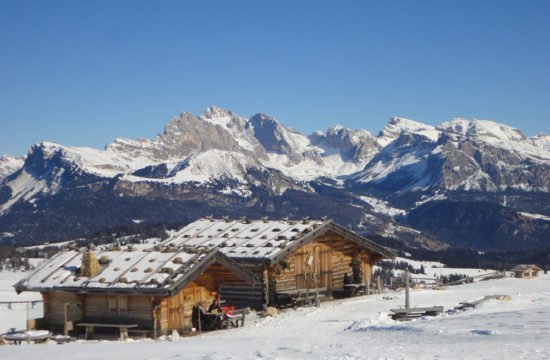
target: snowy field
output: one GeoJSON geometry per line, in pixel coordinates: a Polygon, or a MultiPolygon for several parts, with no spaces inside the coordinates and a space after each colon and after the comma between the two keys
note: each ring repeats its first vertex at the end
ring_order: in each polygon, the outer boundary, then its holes
{"type": "MultiPolygon", "coordinates": [[[[432,261],[424,261],[414,260],[407,258],[397,257],[393,260],[383,260],[387,262],[390,261],[397,263],[398,262],[406,262],[419,271],[423,266],[425,270],[425,274],[411,274],[412,279],[424,279],[431,278],[435,281],[437,276],[448,276],[452,274],[459,274],[475,278],[480,278],[487,275],[494,274],[497,270],[489,269],[457,268],[452,268],[446,267],[446,265],[440,262],[432,261]]],[[[396,275],[401,274],[401,270],[395,270],[392,272],[396,275]]],[[[375,270],[379,268],[378,266],[374,266],[375,270]]]]}
{"type": "MultiPolygon", "coordinates": [[[[174,341],[160,340],[143,340],[124,343],[113,341],[83,341],[62,345],[53,343],[42,345],[0,346],[0,359],[31,359],[39,357],[46,359],[95,359],[100,358],[125,359],[276,359],[507,359],[550,359],[550,275],[542,275],[540,279],[526,280],[509,278],[449,287],[443,291],[418,289],[411,292],[411,306],[425,306],[442,305],[447,309],[457,306],[460,302],[498,294],[512,296],[510,301],[490,300],[473,309],[454,314],[448,314],[406,322],[395,322],[387,316],[390,309],[404,305],[404,292],[394,292],[322,303],[320,308],[311,307],[287,310],[275,317],[262,319],[253,315],[248,318],[244,328],[213,332],[174,341]],[[397,296],[392,300],[383,300],[389,296],[397,296]]],[[[8,286],[17,279],[13,273],[2,274],[0,294],[13,300],[29,295],[15,295],[8,286]]],[[[0,324],[7,320],[0,316],[0,324]]]]}

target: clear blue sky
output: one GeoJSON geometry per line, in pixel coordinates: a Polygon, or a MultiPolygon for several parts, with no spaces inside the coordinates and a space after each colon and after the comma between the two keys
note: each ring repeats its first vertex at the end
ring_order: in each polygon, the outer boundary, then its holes
{"type": "Polygon", "coordinates": [[[42,1],[0,0],[0,154],[22,155],[35,142],[46,140],[72,145],[101,147],[117,137],[154,137],[172,117],[183,110],[201,114],[208,105],[217,105],[247,116],[260,112],[272,114],[285,124],[306,133],[338,123],[351,128],[366,128],[376,134],[393,114],[435,124],[457,116],[495,120],[519,128],[529,135],[550,130],[550,1],[333,1],[329,2],[303,1],[42,1]]]}

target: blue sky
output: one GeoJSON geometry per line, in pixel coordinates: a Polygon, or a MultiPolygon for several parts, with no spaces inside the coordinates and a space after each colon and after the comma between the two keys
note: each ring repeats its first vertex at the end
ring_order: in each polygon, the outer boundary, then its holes
{"type": "Polygon", "coordinates": [[[175,115],[184,110],[201,114],[208,105],[225,107],[247,117],[259,111],[273,115],[286,125],[307,133],[338,123],[351,128],[365,128],[375,133],[384,126],[390,116],[398,115],[435,125],[456,116],[494,120],[519,128],[529,135],[550,131],[550,1],[288,1],[40,1],[2,0],[0,4],[0,154],[22,155],[33,143],[45,140],[71,145],[101,147],[118,137],[153,137],[175,115]]]}

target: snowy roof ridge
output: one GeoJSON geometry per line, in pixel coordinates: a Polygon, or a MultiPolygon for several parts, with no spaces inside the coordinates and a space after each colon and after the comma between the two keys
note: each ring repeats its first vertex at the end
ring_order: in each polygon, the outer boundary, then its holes
{"type": "Polygon", "coordinates": [[[217,219],[210,217],[198,220],[180,229],[161,244],[165,246],[170,246],[176,249],[181,248],[191,248],[204,249],[219,248],[227,257],[254,262],[266,262],[274,264],[281,260],[294,250],[330,230],[335,232],[364,247],[385,257],[394,257],[394,254],[383,247],[335,223],[330,219],[312,220],[308,219],[294,220],[285,219],[277,220],[269,220],[265,218],[257,220],[252,220],[245,218],[235,220],[228,218],[217,219]]]}

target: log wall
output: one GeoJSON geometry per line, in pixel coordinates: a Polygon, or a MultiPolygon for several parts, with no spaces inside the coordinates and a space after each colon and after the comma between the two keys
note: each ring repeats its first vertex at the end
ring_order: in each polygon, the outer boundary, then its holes
{"type": "Polygon", "coordinates": [[[55,329],[63,328],[65,317],[65,304],[70,304],[67,308],[67,321],[79,321],[83,318],[82,303],[82,299],[77,295],[73,293],[63,292],[49,292],[47,293],[42,293],[44,304],[44,317],[46,326],[50,328],[57,328],[55,329]]]}
{"type": "MultiPolygon", "coordinates": [[[[159,299],[159,305],[156,314],[158,335],[171,333],[172,330],[185,331],[192,329],[192,308],[202,302],[207,309],[211,303],[219,294],[219,289],[226,285],[241,286],[246,286],[246,283],[235,274],[218,263],[214,263],[204,272],[191,283],[177,293],[176,295],[159,299]]],[[[235,305],[230,302],[223,305],[235,305]]]]}
{"type": "Polygon", "coordinates": [[[64,314],[65,304],[68,304],[67,309],[67,320],[76,322],[131,323],[137,323],[140,328],[151,329],[153,316],[152,312],[153,308],[151,298],[147,296],[135,295],[84,294],[78,294],[67,292],[49,292],[43,294],[45,314],[45,320],[48,327],[53,328],[62,328],[64,323],[64,314]]]}
{"type": "Polygon", "coordinates": [[[363,248],[355,243],[330,231],[290,254],[280,263],[269,268],[270,299],[273,300],[275,291],[282,291],[300,288],[316,287],[313,280],[308,280],[309,274],[314,273],[318,280],[319,287],[325,287],[329,290],[343,288],[343,279],[346,272],[352,277],[352,261],[354,257],[359,261],[362,274],[362,282],[371,282],[373,262],[377,261],[380,257],[363,248]]]}
{"type": "Polygon", "coordinates": [[[84,308],[85,318],[87,322],[94,322],[98,321],[116,323],[138,324],[139,328],[144,329],[152,329],[153,311],[154,304],[151,297],[140,295],[127,295],[91,294],[84,297],[84,308]]]}
{"type": "Polygon", "coordinates": [[[157,320],[157,335],[165,335],[171,333],[173,330],[184,331],[192,329],[192,313],[193,307],[199,304],[199,302],[203,302],[204,306],[208,307],[212,301],[217,297],[217,290],[200,285],[196,282],[192,282],[174,296],[168,297],[160,298],[160,304],[157,310],[156,316],[157,320]]]}

